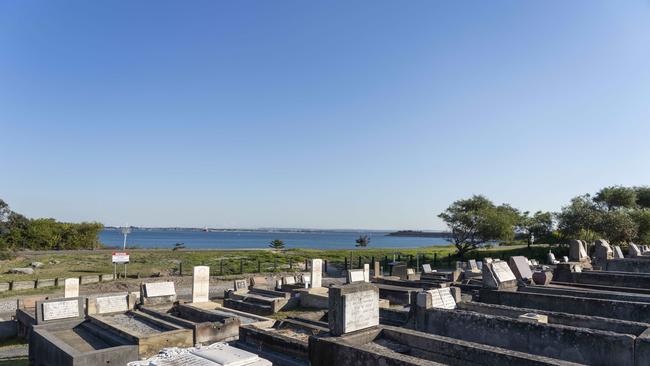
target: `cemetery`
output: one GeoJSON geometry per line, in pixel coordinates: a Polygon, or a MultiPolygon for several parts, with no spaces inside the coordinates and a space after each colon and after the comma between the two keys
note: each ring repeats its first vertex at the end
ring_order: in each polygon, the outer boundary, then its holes
{"type": "Polygon", "coordinates": [[[36,365],[136,365],[140,362],[162,365],[180,365],[190,361],[202,365],[221,365],[222,357],[241,357],[241,365],[495,365],[508,364],[543,365],[648,365],[650,359],[650,272],[606,270],[611,260],[632,263],[648,261],[644,254],[616,257],[621,248],[611,248],[605,240],[596,241],[591,258],[584,242],[576,240],[570,243],[570,256],[558,260],[551,252],[547,263],[541,264],[522,256],[514,256],[504,260],[487,258],[456,263],[456,270],[434,269],[430,263],[423,263],[421,271],[397,260],[389,263],[385,274],[379,261],[343,271],[338,280],[324,286],[322,261],[314,258],[306,266],[307,271],[275,278],[257,277],[233,280],[231,289],[211,294],[209,267],[196,265],[192,271],[192,286],[189,299],[180,299],[173,282],[163,281],[141,282],[140,291],[79,295],[79,288],[85,284],[80,278],[64,279],[64,297],[51,299],[36,297],[0,302],[0,336],[10,338],[19,335],[29,340],[29,360],[36,365]]]}

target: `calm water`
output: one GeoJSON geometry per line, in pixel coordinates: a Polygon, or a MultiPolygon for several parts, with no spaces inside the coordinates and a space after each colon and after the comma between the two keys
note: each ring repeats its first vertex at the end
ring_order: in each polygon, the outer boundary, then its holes
{"type": "MultiPolygon", "coordinates": [[[[332,231],[312,232],[281,232],[259,231],[209,232],[186,230],[173,231],[169,230],[139,230],[135,229],[127,236],[127,246],[136,246],[140,248],[171,248],[176,243],[184,243],[186,248],[226,249],[243,248],[267,248],[270,241],[276,239],[283,240],[286,248],[341,249],[349,249],[354,248],[356,239],[361,235],[367,235],[371,238],[369,247],[382,248],[412,248],[436,245],[448,245],[447,241],[441,238],[392,237],[386,236],[387,232],[332,231]]],[[[122,247],[123,237],[119,230],[105,230],[99,234],[101,242],[105,245],[113,247],[122,247]]]]}

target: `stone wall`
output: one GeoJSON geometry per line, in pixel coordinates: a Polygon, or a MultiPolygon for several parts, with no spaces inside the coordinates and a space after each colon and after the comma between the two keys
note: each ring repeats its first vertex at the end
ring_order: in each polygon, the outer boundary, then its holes
{"type": "Polygon", "coordinates": [[[646,303],[642,303],[568,296],[540,294],[521,292],[510,292],[486,290],[480,290],[480,302],[526,308],[586,315],[597,316],[639,322],[650,323],[650,304],[646,303]]]}
{"type": "Polygon", "coordinates": [[[426,311],[423,331],[434,334],[532,354],[586,364],[595,365],[633,365],[634,361],[635,336],[604,331],[548,324],[532,323],[500,316],[495,316],[463,311],[457,311],[433,308],[426,311]]]}

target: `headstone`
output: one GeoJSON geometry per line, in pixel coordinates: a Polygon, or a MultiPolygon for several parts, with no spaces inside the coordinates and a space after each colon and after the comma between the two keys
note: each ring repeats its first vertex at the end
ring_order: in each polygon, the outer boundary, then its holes
{"type": "Polygon", "coordinates": [[[370,283],[361,282],[347,285],[338,285],[330,287],[328,299],[329,303],[328,321],[331,334],[337,336],[354,331],[373,327],[379,325],[379,289],[370,283]]]}
{"type": "Polygon", "coordinates": [[[234,280],[234,289],[235,291],[246,290],[248,289],[248,280],[246,279],[238,279],[234,280]]]}
{"type": "Polygon", "coordinates": [[[311,278],[311,287],[314,288],[318,288],[322,287],[322,259],[312,259],[311,262],[310,276],[311,278]]]}
{"type": "Polygon", "coordinates": [[[548,317],[549,316],[540,314],[532,313],[526,313],[519,316],[518,319],[521,320],[534,323],[548,323],[548,317]]]}
{"type": "Polygon", "coordinates": [[[497,289],[502,289],[517,288],[517,280],[514,274],[506,262],[502,261],[487,264],[483,266],[483,286],[488,288],[497,289]]]}
{"type": "Polygon", "coordinates": [[[193,269],[192,303],[209,302],[210,275],[210,266],[195,266],[193,269]]]}
{"type": "Polygon", "coordinates": [[[364,271],[363,269],[350,269],[349,271],[348,269],[347,283],[349,284],[357,282],[365,282],[365,278],[364,271]]]}
{"type": "Polygon", "coordinates": [[[64,291],[64,297],[67,298],[71,298],[78,297],[79,295],[79,278],[66,278],[65,280],[64,291]]]}
{"type": "Polygon", "coordinates": [[[364,264],[363,272],[364,274],[364,282],[370,282],[370,269],[369,264],[364,264]]]}
{"type": "Polygon", "coordinates": [[[527,282],[532,278],[532,272],[528,263],[528,259],[523,256],[514,256],[510,258],[508,263],[512,271],[517,279],[527,282]]]}
{"type": "Polygon", "coordinates": [[[415,273],[414,269],[410,268],[407,268],[407,276],[410,275],[414,275],[415,273]]]}
{"type": "Polygon", "coordinates": [[[446,288],[434,289],[421,292],[417,294],[417,306],[423,308],[427,309],[431,308],[456,309],[456,302],[453,296],[449,287],[446,288]]]}
{"type": "Polygon", "coordinates": [[[456,261],[456,270],[464,270],[465,266],[463,262],[461,261],[456,261]]]}
{"type": "Polygon", "coordinates": [[[480,272],[482,271],[483,263],[482,261],[478,261],[476,262],[479,273],[480,272]]]}
{"type": "Polygon", "coordinates": [[[562,262],[564,263],[568,263],[569,261],[569,257],[565,256],[562,257],[562,262]]]}
{"type": "Polygon", "coordinates": [[[535,272],[532,274],[532,278],[533,282],[537,285],[549,285],[552,280],[553,276],[553,272],[551,271],[542,271],[540,272],[535,272]]]}
{"type": "Polygon", "coordinates": [[[550,251],[549,252],[547,255],[548,257],[548,263],[551,264],[556,264],[560,262],[556,259],[556,258],[554,254],[550,251]]]}
{"type": "Polygon", "coordinates": [[[595,241],[595,255],[594,253],[596,265],[603,267],[606,267],[607,261],[609,259],[614,259],[614,252],[607,241],[603,239],[599,239],[595,241]]]}
{"type": "Polygon", "coordinates": [[[641,256],[642,254],[640,250],[636,244],[632,243],[630,243],[629,246],[628,253],[631,258],[635,258],[641,256]]]}
{"type": "Polygon", "coordinates": [[[35,312],[36,324],[40,324],[45,322],[75,318],[79,319],[84,318],[82,298],[76,297],[78,298],[71,298],[48,300],[40,301],[36,301],[36,310],[35,312]]]}
{"type": "Polygon", "coordinates": [[[294,276],[286,276],[282,278],[282,284],[285,285],[293,285],[296,283],[295,278],[294,276]]]}
{"type": "Polygon", "coordinates": [[[570,246],[570,250],[569,257],[571,261],[583,261],[588,260],[586,249],[583,244],[584,243],[580,240],[571,240],[569,244],[570,246]]]}
{"type": "Polygon", "coordinates": [[[382,273],[380,263],[379,261],[374,261],[373,266],[374,273],[374,277],[381,277],[382,275],[382,273]]]}
{"type": "Polygon", "coordinates": [[[302,277],[302,283],[309,284],[311,283],[311,276],[308,274],[303,274],[302,277]]]}
{"type": "Polygon", "coordinates": [[[117,295],[97,297],[95,301],[96,303],[96,310],[98,314],[101,314],[117,312],[125,312],[129,310],[128,295],[127,293],[117,295]]]}
{"type": "Polygon", "coordinates": [[[401,279],[407,279],[408,274],[407,273],[407,268],[406,264],[402,263],[397,263],[392,266],[392,276],[395,276],[400,278],[401,279]]]}
{"type": "Polygon", "coordinates": [[[145,292],[144,296],[149,297],[172,296],[176,295],[174,283],[172,282],[157,282],[153,283],[144,283],[145,292]]]}
{"type": "Polygon", "coordinates": [[[422,267],[423,273],[427,274],[432,273],[433,273],[432,269],[430,264],[423,264],[422,267]]]}
{"type": "Polygon", "coordinates": [[[487,258],[483,258],[483,262],[486,263],[492,263],[493,261],[493,259],[489,257],[485,257],[487,258]]]}
{"type": "Polygon", "coordinates": [[[468,269],[473,272],[477,272],[479,269],[477,263],[475,259],[470,259],[468,262],[468,269]]]}
{"type": "Polygon", "coordinates": [[[616,258],[620,259],[624,258],[623,252],[622,251],[620,247],[621,246],[614,246],[614,258],[616,258]]]}
{"type": "Polygon", "coordinates": [[[261,276],[257,276],[252,278],[252,286],[255,287],[268,287],[268,282],[266,278],[261,276]]]}

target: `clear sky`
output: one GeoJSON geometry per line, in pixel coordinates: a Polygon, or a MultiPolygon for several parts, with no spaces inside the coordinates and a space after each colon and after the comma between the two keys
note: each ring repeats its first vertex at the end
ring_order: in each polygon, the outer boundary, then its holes
{"type": "Polygon", "coordinates": [[[574,196],[615,184],[650,185],[650,1],[455,1],[129,1],[50,1],[6,0],[0,4],[0,196],[15,210],[31,217],[52,217],[66,221],[96,220],[111,225],[245,227],[365,228],[370,229],[442,229],[437,214],[454,200],[478,193],[525,210],[557,210],[574,196]]]}

